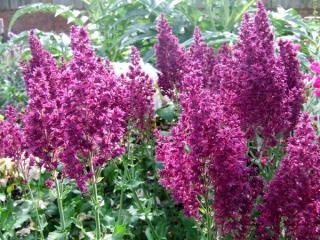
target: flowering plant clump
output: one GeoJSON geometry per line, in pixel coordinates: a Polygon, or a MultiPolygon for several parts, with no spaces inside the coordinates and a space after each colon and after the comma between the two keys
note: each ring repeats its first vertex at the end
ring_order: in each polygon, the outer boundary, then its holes
{"type": "Polygon", "coordinates": [[[61,121],[61,128],[64,132],[63,137],[63,149],[60,155],[65,168],[65,173],[72,178],[76,179],[81,189],[85,191],[85,182],[93,172],[84,173],[84,166],[80,158],[85,158],[92,162],[95,166],[102,166],[108,160],[122,154],[124,150],[120,143],[125,130],[124,113],[118,102],[118,85],[116,76],[110,71],[109,66],[106,66],[101,59],[97,58],[90,44],[87,32],[82,28],[77,28],[73,27],[71,33],[73,56],[72,60],[66,65],[64,71],[60,74],[67,83],[61,96],[61,107],[59,111],[60,116],[64,118],[61,121]]]}
{"type": "Polygon", "coordinates": [[[281,231],[280,226],[282,221],[286,228],[286,234],[293,239],[320,239],[319,197],[320,185],[319,144],[318,139],[312,126],[308,114],[303,114],[296,129],[294,137],[290,137],[287,149],[287,156],[282,161],[278,170],[268,186],[268,190],[264,197],[264,203],[259,207],[261,214],[258,221],[259,225],[258,232],[260,239],[279,239],[281,231]]]}
{"type": "Polygon", "coordinates": [[[89,159],[97,166],[101,165],[107,160],[119,155],[123,152],[120,142],[125,130],[124,113],[120,107],[117,94],[119,86],[116,76],[102,60],[96,57],[94,52],[90,45],[87,33],[83,28],[73,28],[71,32],[73,57],[69,63],[62,62],[59,67],[52,55],[41,47],[39,40],[31,32],[30,39],[30,45],[32,56],[31,62],[22,65],[29,98],[27,109],[24,118],[24,127],[26,134],[26,139],[30,152],[41,159],[45,167],[50,170],[56,169],[59,163],[63,163],[65,174],[76,180],[82,190],[86,191],[85,183],[92,173],[85,174],[83,165],[79,159],[83,157],[89,159]]]}
{"type": "Polygon", "coordinates": [[[186,214],[199,219],[200,215],[199,209],[201,204],[200,197],[206,198],[214,188],[214,199],[205,199],[212,202],[212,208],[214,212],[218,231],[224,235],[237,232],[238,236],[245,236],[250,221],[249,216],[252,209],[255,197],[255,191],[252,187],[249,180],[249,171],[246,166],[246,140],[238,125],[237,120],[223,111],[220,95],[215,95],[201,86],[203,82],[200,63],[196,61],[183,80],[183,92],[180,96],[180,102],[183,109],[177,125],[171,131],[171,136],[159,136],[157,151],[157,158],[164,163],[164,169],[160,171],[161,183],[172,191],[174,198],[179,202],[183,203],[186,214]]]}
{"type": "Polygon", "coordinates": [[[228,97],[227,99],[228,103],[238,116],[241,122],[241,128],[245,131],[247,136],[251,138],[256,134],[260,134],[267,140],[271,140],[278,135],[287,135],[293,128],[297,121],[303,100],[302,95],[303,87],[302,76],[299,70],[299,64],[296,58],[296,54],[291,43],[280,40],[280,56],[275,55],[273,35],[270,29],[269,23],[266,11],[262,3],[258,1],[258,11],[252,21],[247,13],[244,17],[241,28],[239,42],[232,51],[232,55],[222,69],[222,90],[228,97]]]}
{"type": "MultiPolygon", "coordinates": [[[[181,106],[181,114],[176,126],[171,129],[169,136],[161,136],[158,132],[157,159],[163,163],[164,167],[160,172],[160,182],[171,191],[176,201],[182,203],[186,214],[197,219],[201,219],[200,209],[202,205],[201,198],[208,202],[208,197],[213,191],[212,206],[217,232],[221,235],[231,235],[235,238],[244,239],[251,223],[250,216],[251,212],[254,208],[257,196],[263,192],[263,183],[253,168],[246,166],[250,164],[246,139],[252,139],[258,134],[265,140],[264,144],[277,144],[276,138],[288,137],[297,124],[303,101],[303,85],[299,62],[296,57],[295,47],[290,41],[280,40],[278,54],[274,48],[274,39],[270,27],[266,11],[262,3],[258,1],[256,14],[253,20],[247,13],[243,19],[239,41],[234,47],[223,46],[217,55],[202,41],[200,30],[196,28],[194,34],[194,41],[188,51],[184,55],[187,60],[187,66],[183,67],[179,88],[179,102],[181,106]]],[[[310,203],[309,207],[316,210],[316,204],[310,203]]],[[[177,55],[174,51],[171,57],[178,60],[177,55]]],[[[305,213],[301,212],[299,216],[301,222],[305,213]]],[[[165,58],[159,55],[158,61],[165,58]]],[[[310,164],[309,168],[315,167],[310,164]]],[[[263,167],[267,164],[265,160],[263,167]]]]}
{"type": "MultiPolygon", "coordinates": [[[[117,75],[118,71],[110,61],[97,56],[90,40],[89,34],[84,27],[71,27],[71,60],[57,59],[43,47],[33,30],[29,37],[31,59],[21,64],[28,100],[27,105],[18,113],[11,105],[7,108],[5,116],[0,115],[0,158],[10,157],[21,171],[24,182],[21,189],[31,195],[26,204],[15,204],[13,198],[5,196],[16,187],[7,176],[5,185],[12,184],[0,196],[1,203],[10,204],[9,210],[0,207],[0,238],[6,229],[2,216],[15,207],[33,205],[30,209],[30,228],[36,230],[35,239],[44,239],[48,238],[75,239],[81,236],[99,240],[108,238],[125,239],[188,239],[265,239],[320,240],[320,141],[315,129],[312,104],[318,99],[313,97],[303,105],[310,92],[304,92],[303,78],[296,52],[299,48],[288,40],[275,40],[263,2],[258,1],[256,14],[252,17],[247,12],[243,17],[238,40],[234,45],[223,44],[217,52],[205,42],[199,27],[195,27],[193,41],[188,48],[182,47],[162,13],[157,24],[158,38],[155,46],[158,83],[145,70],[138,48],[132,46],[129,66],[125,73],[117,75]],[[33,166],[40,167],[40,177],[37,184],[31,181],[30,170],[33,166]],[[52,234],[50,223],[57,223],[54,212],[59,212],[60,225],[52,234]],[[40,196],[54,196],[45,203],[39,201],[40,196]],[[185,225],[188,233],[174,232],[185,225]],[[143,220],[149,225],[146,229],[139,229],[143,220]],[[177,205],[173,204],[166,191],[170,192],[177,205]],[[153,130],[153,123],[160,123],[159,129],[153,130]],[[168,105],[159,108],[157,100],[168,105]],[[185,214],[169,211],[180,211],[181,205],[185,214]],[[45,189],[45,193],[33,194],[37,191],[45,189]],[[82,191],[72,191],[74,185],[82,191]],[[90,226],[94,217],[95,227],[90,226]],[[64,208],[63,203],[68,204],[68,209],[64,208]],[[138,232],[137,238],[131,231],[138,232]],[[47,212],[44,206],[50,206],[47,212]]],[[[314,76],[313,86],[317,90],[313,93],[320,96],[320,64],[314,61],[310,66],[314,76]]]]}

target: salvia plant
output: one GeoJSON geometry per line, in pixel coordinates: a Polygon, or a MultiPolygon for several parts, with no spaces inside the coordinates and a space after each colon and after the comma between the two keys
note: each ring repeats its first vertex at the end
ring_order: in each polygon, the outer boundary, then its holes
{"type": "MultiPolygon", "coordinates": [[[[66,216],[65,198],[75,182],[85,202],[90,195],[91,210],[95,223],[94,233],[85,235],[90,239],[138,239],[132,234],[115,235],[127,224],[124,216],[125,198],[133,202],[140,214],[140,218],[147,223],[145,233],[146,239],[175,239],[170,231],[174,226],[163,226],[154,219],[176,219],[167,221],[172,225],[183,218],[169,215],[165,199],[174,199],[176,212],[181,206],[186,217],[194,220],[194,227],[201,232],[197,239],[280,239],[315,240],[320,238],[320,157],[319,140],[313,125],[314,115],[302,111],[305,100],[304,80],[297,57],[297,48],[289,40],[275,40],[267,14],[262,2],[258,2],[255,15],[244,14],[238,41],[233,45],[224,45],[217,51],[209,47],[203,39],[200,27],[195,27],[193,41],[189,48],[182,47],[162,13],[156,27],[158,34],[155,48],[158,79],[153,79],[143,70],[139,50],[135,47],[131,47],[131,59],[126,73],[117,75],[110,61],[97,56],[91,44],[87,30],[81,27],[71,27],[71,42],[72,56],[70,60],[57,59],[43,47],[34,32],[30,32],[29,41],[32,58],[21,63],[28,100],[27,106],[20,113],[9,105],[4,120],[0,120],[0,157],[11,157],[18,167],[36,210],[36,229],[42,240],[46,237],[46,225],[31,187],[29,173],[31,167],[37,166],[47,172],[46,185],[55,192],[60,217],[59,228],[62,239],[73,239],[70,233],[70,220],[66,216]],[[110,174],[120,174],[114,182],[115,192],[120,189],[119,208],[105,204],[101,189],[103,182],[100,174],[113,164],[119,168],[110,174]],[[116,220],[119,225],[110,235],[107,217],[102,214],[110,211],[118,211],[116,220]],[[149,181],[157,181],[169,192],[148,189],[149,181]],[[155,111],[155,100],[159,96],[163,102],[165,111],[155,111]],[[159,125],[159,118],[172,120],[159,125]],[[173,113],[168,118],[168,105],[173,113]],[[141,185],[145,185],[142,191],[138,191],[141,185]]],[[[319,64],[315,62],[311,64],[313,73],[319,74],[319,64]]],[[[318,88],[317,74],[313,85],[318,88]]],[[[83,233],[85,227],[77,222],[83,233]]]]}

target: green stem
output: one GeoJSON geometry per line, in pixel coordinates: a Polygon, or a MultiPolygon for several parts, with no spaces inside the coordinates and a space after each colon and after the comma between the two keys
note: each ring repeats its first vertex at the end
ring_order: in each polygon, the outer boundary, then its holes
{"type": "Polygon", "coordinates": [[[2,233],[2,229],[0,229],[0,238],[1,240],[5,240],[5,239],[2,233]]]}
{"type": "MultiPolygon", "coordinates": [[[[136,191],[133,187],[130,187],[131,192],[132,190],[134,200],[137,204],[139,208],[140,211],[143,212],[148,225],[150,228],[152,232],[154,239],[159,239],[159,238],[152,223],[148,217],[144,207],[139,198],[136,191]]],[[[132,175],[133,177],[135,173],[134,170],[134,166],[133,159],[131,159],[130,155],[131,151],[130,140],[130,133],[129,131],[128,143],[127,148],[128,146],[128,156],[127,158],[130,162],[131,160],[131,173],[129,173],[129,171],[126,160],[123,161],[124,167],[124,176],[128,177],[128,180],[131,181],[132,175]]]]}
{"type": "Polygon", "coordinates": [[[131,188],[135,202],[136,202],[140,210],[140,211],[144,213],[144,216],[153,234],[155,239],[159,239],[159,238],[152,223],[148,217],[146,212],[135,190],[131,188]]]}
{"type": "Polygon", "coordinates": [[[38,208],[38,201],[35,201],[30,185],[29,181],[27,184],[27,185],[30,195],[32,201],[35,206],[36,217],[37,219],[38,229],[40,233],[40,239],[43,240],[44,240],[43,228],[41,222],[39,213],[38,208]]]}
{"type": "Polygon", "coordinates": [[[120,204],[118,216],[118,221],[119,223],[121,219],[122,222],[122,213],[123,205],[124,193],[124,189],[122,186],[121,191],[120,200],[120,204]]]}
{"type": "Polygon", "coordinates": [[[63,204],[63,196],[62,198],[63,190],[62,182],[61,185],[57,177],[55,177],[55,181],[57,193],[57,200],[59,212],[61,224],[62,229],[65,234],[66,232],[66,226],[64,213],[63,204]]]}
{"type": "Polygon", "coordinates": [[[205,199],[206,211],[206,219],[207,235],[207,240],[211,240],[213,239],[211,235],[212,235],[211,228],[211,213],[210,209],[208,191],[207,192],[205,195],[205,199]]]}
{"type": "Polygon", "coordinates": [[[99,211],[100,211],[100,204],[98,199],[98,195],[97,184],[96,173],[93,164],[92,158],[91,156],[89,160],[90,168],[90,169],[93,175],[92,177],[93,187],[94,208],[95,217],[96,229],[96,239],[99,240],[101,237],[101,227],[99,211]]]}

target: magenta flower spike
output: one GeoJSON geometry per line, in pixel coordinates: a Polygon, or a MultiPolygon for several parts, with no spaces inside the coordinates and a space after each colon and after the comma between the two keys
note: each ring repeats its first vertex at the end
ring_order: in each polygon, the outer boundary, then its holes
{"type": "Polygon", "coordinates": [[[59,163],[63,164],[63,174],[76,180],[81,190],[86,192],[86,183],[93,174],[85,170],[87,163],[79,159],[90,159],[96,167],[104,165],[106,161],[122,154],[124,150],[121,141],[125,132],[126,125],[125,114],[123,110],[122,89],[121,83],[108,64],[106,64],[96,56],[92,47],[87,33],[84,28],[71,27],[71,35],[73,56],[71,62],[65,63],[62,59],[62,64],[58,67],[54,58],[48,51],[44,50],[35,35],[32,32],[29,39],[32,56],[31,62],[23,64],[23,70],[29,101],[23,120],[28,151],[41,159],[41,165],[45,166],[49,171],[56,169],[59,163]]]}
{"type": "Polygon", "coordinates": [[[150,129],[152,120],[154,116],[154,110],[153,97],[155,93],[155,89],[153,87],[153,82],[151,78],[142,70],[140,63],[140,55],[138,49],[132,46],[131,51],[131,63],[130,65],[124,81],[125,88],[127,89],[126,94],[127,94],[126,98],[127,102],[126,107],[126,112],[130,121],[138,128],[142,131],[150,129]]]}
{"type": "Polygon", "coordinates": [[[160,72],[158,76],[158,84],[162,92],[162,94],[167,95],[170,97],[174,97],[175,91],[179,90],[183,75],[185,61],[186,59],[184,50],[179,43],[178,39],[173,33],[172,29],[166,20],[164,14],[161,14],[157,25],[157,29],[158,33],[157,38],[157,42],[155,46],[156,58],[156,65],[160,72]]]}
{"type": "Polygon", "coordinates": [[[222,65],[218,65],[215,72],[221,79],[221,94],[225,97],[225,101],[230,109],[238,116],[241,123],[241,127],[249,139],[253,138],[258,134],[264,138],[266,144],[271,144],[279,136],[288,136],[293,129],[297,121],[301,108],[303,100],[302,96],[303,90],[302,74],[299,71],[299,64],[296,58],[296,54],[291,43],[280,40],[280,52],[278,57],[275,53],[273,35],[270,28],[266,11],[262,3],[258,2],[258,9],[254,18],[251,20],[248,14],[244,15],[240,33],[240,37],[239,42],[232,51],[231,56],[228,57],[222,65]]]}
{"type": "Polygon", "coordinates": [[[22,63],[22,69],[28,96],[29,98],[27,107],[23,119],[23,126],[25,134],[28,151],[33,155],[40,158],[41,160],[40,164],[50,170],[52,170],[56,168],[58,164],[56,156],[61,147],[63,134],[60,127],[61,120],[61,116],[59,116],[58,109],[61,104],[60,97],[61,99],[61,88],[63,88],[62,80],[59,75],[59,71],[55,60],[51,54],[41,46],[41,43],[32,31],[29,38],[29,41],[32,57],[28,63],[22,63]]]}
{"type": "Polygon", "coordinates": [[[214,77],[212,73],[215,65],[215,58],[213,49],[211,48],[203,41],[201,32],[198,26],[194,30],[193,41],[187,53],[187,56],[191,62],[194,61],[198,61],[201,66],[203,77],[203,86],[217,92],[219,89],[219,83],[214,77]]]}
{"type": "Polygon", "coordinates": [[[279,239],[280,235],[280,224],[282,220],[286,230],[286,236],[295,239],[306,239],[315,240],[320,238],[319,212],[320,173],[319,150],[319,141],[313,128],[308,114],[304,113],[300,118],[299,122],[296,128],[294,136],[290,138],[287,148],[287,155],[281,163],[275,175],[269,184],[266,194],[264,196],[264,201],[259,208],[261,214],[258,220],[258,236],[262,239],[279,239]]]}
{"type": "Polygon", "coordinates": [[[95,54],[91,46],[88,34],[84,28],[79,28],[73,27],[71,33],[73,57],[62,75],[68,79],[69,83],[63,93],[60,113],[63,118],[61,122],[61,128],[64,132],[63,137],[64,142],[63,149],[61,153],[61,159],[64,165],[64,170],[67,175],[77,181],[81,190],[86,191],[86,181],[94,173],[88,172],[86,175],[84,171],[85,165],[81,162],[79,157],[83,157],[92,161],[95,167],[101,166],[107,161],[122,154],[124,149],[120,143],[125,132],[126,124],[123,110],[119,107],[123,104],[119,103],[120,98],[118,89],[120,86],[117,78],[114,73],[110,70],[110,66],[104,64],[95,54]]]}
{"type": "Polygon", "coordinates": [[[186,214],[197,219],[201,218],[199,211],[199,198],[213,190],[212,208],[214,213],[216,225],[220,233],[225,235],[237,232],[238,236],[245,236],[250,222],[249,218],[256,195],[252,183],[249,179],[249,170],[246,166],[246,139],[238,126],[238,122],[235,117],[225,112],[219,95],[212,94],[210,90],[202,88],[203,78],[200,61],[195,61],[183,80],[183,90],[180,95],[180,102],[183,109],[176,126],[171,129],[171,136],[158,136],[157,159],[163,163],[164,167],[160,172],[160,182],[170,191],[177,202],[182,203],[186,214]]]}

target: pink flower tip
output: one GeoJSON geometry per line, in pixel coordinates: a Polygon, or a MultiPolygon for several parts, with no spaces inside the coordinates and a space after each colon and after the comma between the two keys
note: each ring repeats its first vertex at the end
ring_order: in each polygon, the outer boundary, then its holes
{"type": "Polygon", "coordinates": [[[317,96],[318,97],[320,97],[320,90],[316,90],[312,92],[314,93],[313,94],[317,96]]]}
{"type": "Polygon", "coordinates": [[[293,44],[293,49],[296,51],[300,51],[301,49],[301,45],[299,44],[293,44]]]}
{"type": "Polygon", "coordinates": [[[320,74],[320,61],[316,62],[312,62],[310,67],[312,72],[319,74],[320,74]]]}
{"type": "Polygon", "coordinates": [[[320,76],[317,76],[315,79],[314,84],[313,82],[313,87],[318,88],[320,88],[320,76]]]}

